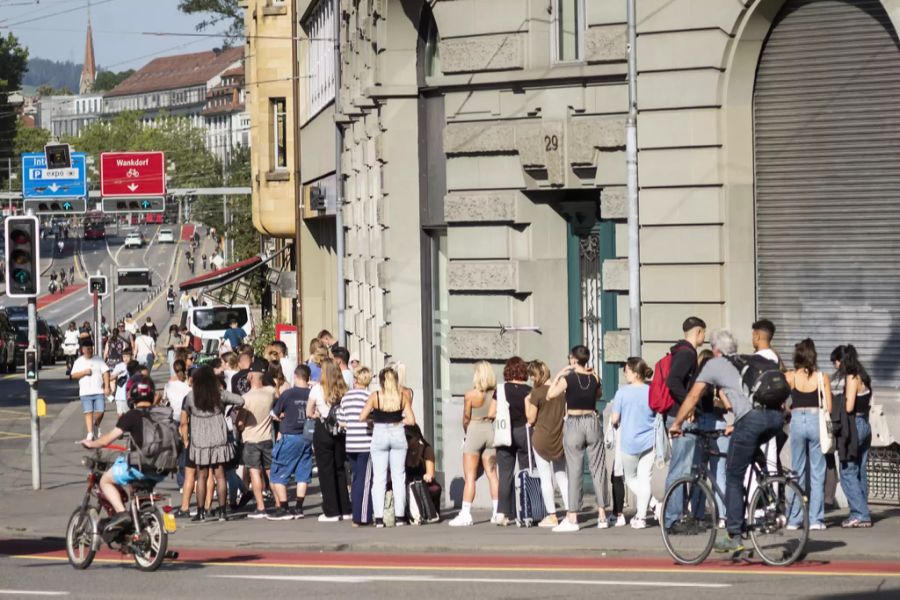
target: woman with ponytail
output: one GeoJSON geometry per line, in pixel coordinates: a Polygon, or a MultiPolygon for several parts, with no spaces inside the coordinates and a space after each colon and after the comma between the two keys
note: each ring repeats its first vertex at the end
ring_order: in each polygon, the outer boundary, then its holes
{"type": "Polygon", "coordinates": [[[342,518],[351,520],[352,510],[348,490],[345,463],[346,459],[346,434],[338,427],[337,412],[341,399],[347,391],[347,387],[337,363],[328,357],[321,361],[320,381],[311,390],[307,407],[307,417],[316,419],[313,444],[322,498],[323,514],[317,519],[321,522],[336,522],[342,518]]]}
{"type": "Polygon", "coordinates": [[[384,509],[388,470],[390,467],[396,522],[398,526],[406,524],[406,458],[408,445],[403,425],[416,425],[411,406],[411,394],[402,385],[397,373],[392,368],[385,368],[379,374],[380,389],[370,395],[365,406],[359,416],[359,422],[366,422],[370,415],[374,424],[370,451],[373,468],[372,501],[376,527],[384,527],[384,509]]]}
{"type": "Polygon", "coordinates": [[[649,387],[644,381],[652,377],[653,372],[641,357],[632,357],[627,360],[624,370],[625,378],[628,385],[618,390],[613,401],[611,421],[617,428],[621,445],[622,461],[625,483],[637,499],[637,511],[631,522],[631,526],[636,529],[646,528],[645,518],[651,498],[651,482],[653,462],[654,430],[655,416],[649,406],[649,387]]]}

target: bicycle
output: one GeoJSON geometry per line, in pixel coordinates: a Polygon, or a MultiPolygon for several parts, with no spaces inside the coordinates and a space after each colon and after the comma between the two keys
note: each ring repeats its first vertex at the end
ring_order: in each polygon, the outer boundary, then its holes
{"type": "MultiPolygon", "coordinates": [[[[749,559],[756,553],[769,566],[789,566],[805,555],[809,534],[808,500],[793,473],[784,469],[781,474],[770,474],[762,465],[766,465],[764,456],[758,449],[750,467],[758,485],[749,501],[744,500],[746,523],[744,538],[750,537],[754,550],[743,550],[732,554],[732,560],[749,559]],[[798,498],[802,522],[796,529],[788,527],[788,520],[798,498]]],[[[683,565],[698,565],[708,557],[715,542],[719,517],[715,494],[724,502],[723,495],[711,485],[707,466],[709,457],[725,457],[715,447],[714,440],[723,435],[722,431],[685,430],[683,434],[696,436],[700,445],[698,451],[703,460],[693,466],[691,475],[677,479],[666,491],[662,503],[662,520],[660,524],[665,547],[674,560],[683,565]],[[667,527],[665,515],[671,503],[677,507],[679,517],[667,527]]]]}
{"type": "Polygon", "coordinates": [[[67,524],[65,537],[67,557],[71,565],[78,570],[86,569],[92,562],[103,541],[113,550],[117,546],[123,555],[131,554],[138,568],[144,571],[156,571],[165,558],[176,559],[179,553],[167,550],[168,534],[176,530],[175,518],[170,507],[159,504],[163,497],[153,493],[155,482],[151,480],[133,482],[128,486],[131,493],[120,487],[119,492],[132,519],[122,527],[106,531],[106,525],[115,512],[112,506],[99,487],[100,478],[112,462],[103,458],[111,453],[108,449],[83,458],[81,463],[88,468],[87,486],[81,505],[72,513],[67,524]],[[107,517],[102,519],[101,512],[105,510],[107,517]]]}

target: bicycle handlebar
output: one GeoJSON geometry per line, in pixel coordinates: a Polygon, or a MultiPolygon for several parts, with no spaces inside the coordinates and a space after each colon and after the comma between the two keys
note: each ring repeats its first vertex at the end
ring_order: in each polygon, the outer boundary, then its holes
{"type": "Polygon", "coordinates": [[[716,439],[725,436],[726,434],[724,430],[715,430],[711,431],[707,430],[702,430],[693,429],[689,430],[684,430],[681,432],[685,435],[693,435],[699,437],[706,437],[712,439],[716,439]]]}

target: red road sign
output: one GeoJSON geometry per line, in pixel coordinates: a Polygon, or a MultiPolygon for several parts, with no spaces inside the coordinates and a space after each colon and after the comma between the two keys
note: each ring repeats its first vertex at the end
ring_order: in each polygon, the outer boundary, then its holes
{"type": "Polygon", "coordinates": [[[106,197],[137,196],[164,196],[166,192],[166,164],[163,152],[110,152],[101,154],[101,196],[106,197]]]}

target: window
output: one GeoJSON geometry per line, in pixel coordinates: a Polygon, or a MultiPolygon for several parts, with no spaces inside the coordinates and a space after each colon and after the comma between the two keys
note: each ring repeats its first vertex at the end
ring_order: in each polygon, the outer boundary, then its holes
{"type": "Polygon", "coordinates": [[[270,160],[271,170],[282,170],[287,168],[286,143],[287,125],[286,120],[286,102],[284,98],[272,98],[270,101],[270,109],[272,132],[270,160]]]}
{"type": "Polygon", "coordinates": [[[332,0],[321,0],[304,24],[304,29],[307,33],[309,48],[307,58],[307,66],[309,79],[308,92],[308,116],[312,116],[334,99],[335,95],[334,37],[335,27],[333,5],[332,0]]]}
{"type": "Polygon", "coordinates": [[[584,0],[554,0],[553,36],[554,50],[553,54],[555,62],[579,61],[583,59],[584,27],[585,27],[584,0]]]}

